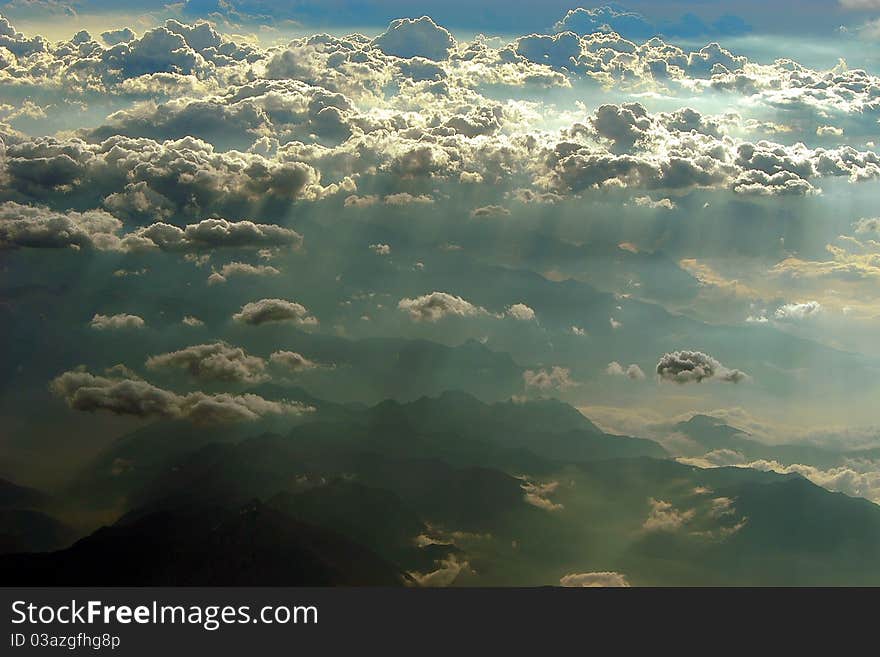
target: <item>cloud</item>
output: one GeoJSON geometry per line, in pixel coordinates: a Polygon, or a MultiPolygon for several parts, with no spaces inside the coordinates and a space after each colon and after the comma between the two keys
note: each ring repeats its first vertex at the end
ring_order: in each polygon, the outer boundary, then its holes
{"type": "Polygon", "coordinates": [[[874,459],[853,457],[846,459],[843,464],[825,469],[802,463],[785,464],[777,460],[769,459],[761,459],[750,461],[741,453],[734,450],[712,450],[700,457],[679,457],[677,461],[703,468],[728,467],[737,467],[776,472],[780,474],[797,474],[828,490],[866,499],[880,505],[880,462],[874,459]]]}
{"type": "Polygon", "coordinates": [[[61,203],[72,197],[98,205],[121,217],[142,223],[178,214],[203,218],[217,215],[238,218],[258,204],[275,203],[283,204],[299,199],[314,199],[343,189],[337,185],[322,188],[318,172],[310,165],[300,162],[270,159],[255,153],[219,152],[210,144],[192,137],[163,141],[114,135],[98,143],[87,143],[78,139],[60,140],[48,137],[20,141],[6,146],[6,188],[21,197],[44,203],[61,203]]]}
{"type": "Polygon", "coordinates": [[[0,248],[105,248],[115,243],[115,233],[122,228],[122,222],[105,211],[95,210],[84,212],[71,211],[59,212],[40,206],[29,206],[10,201],[0,204],[0,248]]]}
{"type": "Polygon", "coordinates": [[[392,21],[387,30],[373,40],[373,45],[384,53],[404,58],[422,57],[432,60],[443,60],[448,58],[450,52],[455,45],[455,41],[451,34],[444,28],[437,26],[431,18],[424,16],[417,19],[411,19],[403,18],[392,21]]]}
{"type": "Polygon", "coordinates": [[[407,313],[413,321],[419,321],[436,322],[445,317],[453,316],[460,317],[467,317],[487,314],[486,310],[460,297],[444,292],[435,291],[428,294],[413,298],[404,298],[399,301],[398,308],[407,313]]]}
{"type": "Polygon", "coordinates": [[[232,276],[254,276],[258,277],[267,276],[276,276],[281,273],[277,268],[267,265],[252,265],[247,263],[237,262],[231,262],[223,265],[219,271],[212,272],[208,279],[208,284],[213,285],[226,283],[228,278],[232,276]]]}
{"type": "Polygon", "coordinates": [[[549,511],[559,511],[565,508],[563,505],[552,501],[549,497],[559,489],[559,481],[553,481],[541,483],[533,482],[527,480],[520,486],[524,492],[524,498],[525,502],[533,506],[549,511]]]}
{"type": "Polygon", "coordinates": [[[375,195],[360,196],[356,195],[348,195],[344,201],[344,207],[349,208],[356,208],[360,209],[372,206],[379,202],[379,197],[375,195]]]}
{"type": "Polygon", "coordinates": [[[392,250],[389,244],[372,244],[368,247],[377,255],[382,255],[380,256],[390,255],[392,250]]]}
{"type": "Polygon", "coordinates": [[[645,531],[662,531],[673,532],[680,529],[694,518],[697,513],[693,509],[682,511],[678,510],[670,503],[666,501],[650,498],[649,503],[651,508],[648,516],[642,526],[645,531]]]}
{"type": "Polygon", "coordinates": [[[528,306],[522,303],[516,303],[507,308],[506,313],[508,316],[519,321],[532,321],[536,319],[536,315],[534,310],[528,306]]]}
{"type": "Polygon", "coordinates": [[[200,319],[194,316],[190,315],[186,315],[182,320],[182,324],[189,327],[197,327],[204,326],[204,322],[200,319]]]}
{"type": "Polygon", "coordinates": [[[144,319],[136,315],[122,313],[111,315],[95,314],[90,321],[89,325],[96,330],[140,329],[146,325],[144,319]]]}
{"type": "Polygon", "coordinates": [[[299,248],[303,240],[302,236],[294,230],[271,224],[258,224],[249,220],[231,221],[220,218],[209,218],[182,228],[164,223],[156,223],[136,231],[123,239],[123,245],[133,248],[153,246],[162,250],[175,251],[196,251],[226,248],[256,249],[270,247],[282,247],[299,248]]]}
{"type": "Polygon", "coordinates": [[[501,205],[490,205],[476,208],[471,211],[471,217],[476,218],[503,217],[511,215],[511,211],[501,205]]]}
{"type": "Polygon", "coordinates": [[[680,384],[695,383],[700,383],[704,381],[717,381],[735,383],[747,380],[748,376],[742,371],[729,369],[723,365],[716,359],[702,352],[685,350],[663,354],[656,367],[656,373],[661,380],[680,384]]]}
{"type": "Polygon", "coordinates": [[[177,351],[149,357],[146,362],[146,367],[153,370],[162,369],[175,369],[184,370],[194,379],[205,381],[215,381],[237,383],[258,383],[269,379],[265,373],[266,363],[261,357],[248,355],[241,347],[234,347],[224,342],[194,345],[177,351]]]}
{"type": "Polygon", "coordinates": [[[184,419],[201,424],[225,423],[255,420],[267,415],[297,415],[314,410],[297,402],[270,401],[253,394],[233,395],[228,393],[208,394],[201,392],[192,392],[183,395],[159,388],[145,381],[126,378],[112,378],[93,375],[87,371],[81,369],[65,372],[54,379],[49,385],[52,392],[65,400],[72,409],[91,412],[103,409],[118,415],[130,415],[144,418],[159,417],[174,419],[184,419]]]}
{"type": "Polygon", "coordinates": [[[438,560],[435,565],[439,566],[433,571],[426,573],[421,573],[414,571],[408,573],[414,580],[418,586],[427,587],[444,587],[452,585],[462,571],[470,571],[470,566],[468,561],[459,559],[458,555],[450,554],[447,558],[438,560]]]}
{"type": "Polygon", "coordinates": [[[816,128],[816,135],[820,137],[841,137],[844,133],[844,129],[838,127],[827,125],[823,125],[816,128]]]}
{"type": "Polygon", "coordinates": [[[570,30],[578,34],[586,35],[595,32],[612,30],[621,34],[637,38],[648,38],[656,34],[656,27],[638,13],[626,11],[608,6],[604,6],[590,9],[578,8],[569,10],[563,18],[555,24],[554,29],[561,32],[570,30]]]}
{"type": "Polygon", "coordinates": [[[668,198],[662,198],[656,201],[654,201],[650,196],[642,196],[634,198],[635,206],[653,209],[673,210],[677,207],[675,203],[668,198]]]}
{"type": "Polygon", "coordinates": [[[113,46],[122,43],[126,43],[135,39],[137,35],[128,27],[124,28],[109,30],[102,32],[100,36],[104,42],[110,46],[113,46]]]}
{"type": "Polygon", "coordinates": [[[624,376],[632,380],[643,380],[646,378],[642,369],[636,364],[631,364],[625,367],[616,361],[612,361],[605,369],[606,374],[614,376],[624,376]]]}
{"type": "Polygon", "coordinates": [[[252,249],[289,247],[295,249],[301,246],[303,237],[294,230],[270,224],[258,224],[248,220],[234,221],[218,218],[211,218],[181,227],[160,221],[121,235],[124,222],[104,210],[74,211],[56,211],[44,206],[25,205],[10,201],[0,204],[0,248],[65,248],[125,251],[134,252],[156,250],[175,252],[194,252],[225,248],[252,249]]]}
{"type": "Polygon", "coordinates": [[[880,217],[874,218],[862,218],[857,221],[854,226],[856,234],[880,234],[880,217]]]}
{"type": "Polygon", "coordinates": [[[567,574],[560,578],[559,582],[561,587],[600,587],[604,588],[617,587],[628,587],[630,586],[624,574],[610,571],[602,571],[600,572],[574,573],[567,574]]]}
{"type": "Polygon", "coordinates": [[[307,308],[298,303],[286,300],[274,298],[270,298],[247,303],[243,306],[239,312],[233,315],[233,320],[242,323],[252,325],[259,325],[272,322],[291,322],[298,325],[309,326],[316,326],[319,320],[310,314],[307,308]]]}
{"type": "Polygon", "coordinates": [[[549,369],[527,370],[523,373],[523,379],[526,386],[537,388],[541,390],[559,389],[561,390],[580,385],[572,379],[570,369],[559,366],[554,366],[549,369]]]}
{"type": "Polygon", "coordinates": [[[317,363],[296,352],[282,350],[274,352],[270,355],[270,361],[273,365],[277,365],[286,369],[292,372],[298,372],[312,370],[322,366],[317,363]]]}
{"type": "Polygon", "coordinates": [[[413,195],[406,192],[402,192],[386,195],[383,200],[384,204],[392,206],[403,206],[413,204],[430,204],[434,202],[433,198],[427,195],[413,195]]]}
{"type": "Polygon", "coordinates": [[[822,305],[815,301],[808,301],[806,302],[785,304],[777,308],[773,316],[779,320],[803,320],[815,317],[823,312],[822,305]]]}

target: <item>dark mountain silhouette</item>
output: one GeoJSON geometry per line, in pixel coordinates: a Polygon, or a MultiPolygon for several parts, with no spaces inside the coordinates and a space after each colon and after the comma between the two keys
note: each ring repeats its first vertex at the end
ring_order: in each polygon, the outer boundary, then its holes
{"type": "Polygon", "coordinates": [[[0,554],[15,552],[30,551],[40,552],[62,548],[70,544],[76,536],[75,531],[60,521],[46,513],[29,509],[0,509],[0,554]]]}
{"type": "Polygon", "coordinates": [[[406,576],[369,550],[335,533],[297,521],[280,511],[255,502],[236,510],[200,510],[196,512],[159,512],[101,529],[65,550],[46,554],[17,554],[0,557],[0,578],[8,585],[118,585],[141,586],[176,585],[255,585],[290,586],[371,585],[392,586],[404,583],[406,576]]]}
{"type": "Polygon", "coordinates": [[[337,479],[300,492],[282,491],[270,499],[267,504],[284,512],[301,521],[320,526],[328,527],[350,539],[369,548],[390,561],[412,567],[422,566],[420,558],[424,550],[417,548],[414,538],[428,530],[418,514],[405,504],[397,494],[388,490],[369,486],[356,482],[337,479]]]}
{"type": "Polygon", "coordinates": [[[0,478],[0,508],[37,509],[44,509],[50,502],[50,496],[36,489],[16,484],[8,480],[0,478]]]}
{"type": "Polygon", "coordinates": [[[44,551],[61,548],[69,544],[75,537],[74,531],[64,523],[52,516],[50,512],[55,504],[50,496],[33,488],[19,485],[4,479],[0,479],[0,554],[22,551],[44,551]]]}

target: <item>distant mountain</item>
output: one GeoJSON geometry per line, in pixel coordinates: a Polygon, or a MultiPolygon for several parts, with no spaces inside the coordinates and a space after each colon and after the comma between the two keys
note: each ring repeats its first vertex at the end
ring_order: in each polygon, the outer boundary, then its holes
{"type": "Polygon", "coordinates": [[[671,431],[684,435],[697,444],[701,450],[706,452],[722,449],[733,449],[738,451],[758,446],[748,433],[744,431],[726,424],[721,420],[711,416],[697,414],[685,421],[677,423],[671,427],[671,431]]]}
{"type": "Polygon", "coordinates": [[[19,485],[5,479],[0,478],[0,509],[16,508],[21,509],[44,509],[49,503],[50,497],[44,493],[33,488],[19,485]]]}
{"type": "Polygon", "coordinates": [[[339,402],[363,402],[374,404],[386,399],[410,401],[426,395],[437,395],[448,389],[464,390],[483,399],[492,400],[506,399],[523,391],[523,368],[507,353],[492,349],[476,340],[467,340],[453,346],[422,339],[380,337],[352,340],[333,335],[302,331],[293,328],[267,325],[258,337],[244,331],[235,337],[235,342],[258,354],[267,341],[281,348],[293,349],[320,363],[333,364],[332,368],[316,368],[303,377],[310,391],[319,398],[339,402]]]}
{"type": "Polygon", "coordinates": [[[674,425],[672,431],[685,435],[699,446],[697,453],[703,453],[723,449],[733,450],[741,454],[748,460],[774,460],[784,464],[806,464],[821,468],[830,468],[842,465],[849,459],[880,459],[880,449],[838,449],[807,444],[769,444],[758,441],[745,431],[728,425],[718,418],[697,414],[688,420],[674,425]]]}
{"type": "Polygon", "coordinates": [[[7,480],[0,479],[0,554],[21,551],[44,551],[61,548],[69,544],[76,536],[71,528],[51,515],[53,504],[52,497],[35,489],[19,485],[7,480]]]}
{"type": "Polygon", "coordinates": [[[276,385],[266,383],[247,390],[266,399],[296,401],[315,410],[299,416],[286,417],[281,421],[271,418],[254,422],[226,425],[197,425],[184,421],[161,420],[119,437],[95,459],[75,478],[66,491],[67,495],[83,502],[101,505],[105,508],[115,508],[125,504],[125,498],[133,491],[163,474],[176,459],[210,444],[237,442],[256,435],[277,430],[286,432],[298,423],[318,421],[341,421],[356,416],[359,406],[339,404],[316,398],[301,387],[276,385]]]}
{"type": "MultiPolygon", "coordinates": [[[[327,458],[327,454],[367,452],[393,454],[400,458],[439,458],[457,466],[481,466],[519,472],[541,472],[555,469],[557,461],[564,462],[637,456],[666,457],[664,449],[654,441],[605,434],[573,407],[556,400],[485,403],[463,392],[445,392],[435,398],[423,397],[407,404],[389,400],[368,408],[325,402],[301,390],[262,385],[258,391],[273,399],[296,399],[317,408],[291,428],[288,424],[290,459],[327,458]]],[[[129,509],[144,503],[144,496],[136,493],[171,478],[187,463],[187,456],[206,448],[199,456],[202,469],[225,454],[219,445],[239,443],[258,433],[273,434],[271,425],[251,424],[222,427],[201,427],[182,422],[160,421],[121,437],[76,479],[68,494],[87,503],[129,509]]],[[[243,503],[251,494],[238,495],[239,486],[234,480],[223,484],[227,496],[243,503]]]]}
{"type": "MultiPolygon", "coordinates": [[[[635,585],[880,583],[880,506],[826,491],[797,476],[742,468],[701,469],[668,458],[655,442],[604,434],[573,408],[555,401],[485,403],[463,393],[446,393],[405,403],[387,401],[368,408],[349,407],[329,418],[302,423],[283,434],[267,433],[244,439],[222,438],[185,451],[164,451],[168,436],[157,439],[150,476],[128,481],[124,508],[131,509],[120,522],[51,557],[21,557],[24,570],[41,583],[65,568],[84,567],[83,582],[102,583],[90,561],[96,553],[107,560],[111,550],[153,562],[146,571],[137,566],[128,581],[124,565],[114,566],[107,581],[192,583],[212,580],[214,568],[229,568],[228,582],[260,584],[270,575],[248,561],[256,551],[268,550],[273,575],[290,582],[367,582],[370,567],[378,580],[387,581],[388,574],[444,572],[443,580],[463,585],[548,585],[570,572],[618,571],[635,585]],[[351,550],[366,550],[378,562],[358,557],[369,569],[345,572],[334,557],[329,565],[317,560],[311,533],[301,527],[332,534],[351,550]],[[287,572],[265,536],[277,535],[307,568],[287,572]],[[197,545],[207,545],[206,566],[196,563],[197,545]],[[231,560],[236,550],[245,555],[242,566],[231,560]],[[252,544],[241,537],[252,530],[258,540],[252,544]],[[149,556],[149,543],[165,556],[149,556]]],[[[744,433],[706,416],[683,424],[703,450],[760,446],[744,433]]],[[[0,561],[0,576],[15,569],[10,558],[0,561]]],[[[148,453],[151,442],[144,438],[137,449],[148,453]]],[[[334,542],[332,555],[348,554],[334,542]]]]}
{"type": "Polygon", "coordinates": [[[332,532],[299,522],[280,511],[255,502],[233,511],[162,512],[101,529],[66,550],[45,554],[14,554],[0,557],[0,579],[7,585],[62,585],[194,586],[235,585],[294,586],[395,586],[405,582],[406,576],[370,551],[332,532]]]}
{"type": "Polygon", "coordinates": [[[30,551],[40,552],[62,548],[70,544],[76,537],[74,530],[55,518],[43,512],[27,509],[0,509],[0,554],[15,552],[30,551]]]}
{"type": "Polygon", "coordinates": [[[663,447],[651,440],[605,434],[581,413],[571,406],[555,399],[548,399],[522,402],[508,401],[486,404],[467,394],[458,392],[446,392],[435,398],[424,397],[408,404],[386,401],[370,410],[368,417],[373,425],[394,428],[406,428],[428,434],[451,433],[509,449],[525,449],[543,459],[566,462],[641,456],[664,458],[668,456],[663,447]]]}
{"type": "Polygon", "coordinates": [[[685,531],[651,533],[633,544],[619,562],[619,567],[644,573],[644,583],[659,585],[848,586],[877,586],[880,582],[880,567],[876,547],[880,542],[880,507],[868,501],[825,490],[800,477],[795,476],[776,479],[761,483],[741,483],[727,488],[717,488],[715,493],[730,502],[735,511],[727,528],[740,527],[728,535],[714,534],[696,536],[685,531]]]}

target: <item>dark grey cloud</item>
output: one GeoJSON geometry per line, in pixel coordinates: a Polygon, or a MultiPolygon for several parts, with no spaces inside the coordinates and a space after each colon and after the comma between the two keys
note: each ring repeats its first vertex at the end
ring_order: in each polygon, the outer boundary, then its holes
{"type": "Polygon", "coordinates": [[[716,359],[709,355],[699,351],[683,350],[664,354],[660,359],[656,368],[656,373],[661,380],[680,384],[695,383],[700,383],[704,381],[715,381],[737,383],[748,379],[748,375],[739,370],[727,368],[716,359]]]}
{"type": "Polygon", "coordinates": [[[136,379],[96,376],[83,369],[65,372],[51,381],[50,388],[53,393],[65,400],[72,409],[92,412],[101,410],[120,415],[130,415],[144,418],[157,417],[188,420],[200,424],[213,424],[255,420],[268,415],[298,415],[313,409],[296,402],[271,401],[254,394],[233,395],[228,393],[210,394],[195,392],[180,394],[157,387],[143,380],[136,379]]]}
{"type": "Polygon", "coordinates": [[[244,349],[230,345],[224,342],[194,345],[175,351],[149,357],[146,362],[146,368],[156,370],[185,370],[192,378],[207,381],[217,381],[237,383],[258,383],[267,379],[265,360],[257,356],[249,355],[244,349]]]}
{"type": "Polygon", "coordinates": [[[122,222],[110,214],[102,210],[57,212],[45,207],[24,205],[10,201],[0,204],[0,248],[62,248],[66,247],[85,248],[106,248],[114,244],[117,231],[122,228],[122,222]]]}
{"type": "Polygon", "coordinates": [[[253,325],[259,325],[272,322],[291,322],[298,325],[313,326],[318,324],[318,320],[310,313],[306,307],[296,302],[274,298],[268,298],[245,304],[238,313],[233,315],[234,320],[241,323],[253,325]]]}

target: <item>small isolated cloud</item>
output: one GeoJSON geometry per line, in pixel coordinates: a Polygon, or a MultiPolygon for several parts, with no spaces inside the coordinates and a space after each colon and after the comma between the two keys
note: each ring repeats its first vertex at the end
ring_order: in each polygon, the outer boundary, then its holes
{"type": "Polygon", "coordinates": [[[507,307],[506,314],[512,318],[521,321],[531,321],[536,319],[535,311],[527,305],[521,303],[517,303],[507,307]]]}
{"type": "Polygon", "coordinates": [[[636,364],[631,364],[625,367],[616,361],[612,361],[605,369],[606,374],[614,376],[624,376],[632,380],[643,380],[646,378],[642,369],[636,364]]]}
{"type": "Polygon", "coordinates": [[[266,364],[263,358],[247,354],[243,348],[232,346],[224,342],[217,342],[212,344],[204,344],[194,345],[177,351],[149,357],[146,362],[147,369],[174,369],[185,370],[192,378],[205,381],[217,381],[241,383],[260,383],[268,378],[265,373],[266,364]]]}
{"type": "Polygon", "coordinates": [[[404,206],[412,204],[432,204],[434,201],[432,197],[427,195],[413,195],[405,192],[386,195],[383,199],[384,205],[395,206],[404,206]]]}
{"type": "Polygon", "coordinates": [[[461,560],[454,554],[450,554],[447,558],[436,561],[437,569],[426,573],[421,573],[413,571],[408,573],[416,583],[418,585],[424,587],[445,587],[453,584],[461,572],[470,570],[470,566],[467,560],[461,560]]]}
{"type": "Polygon", "coordinates": [[[629,587],[630,585],[624,575],[620,573],[609,571],[602,572],[570,573],[560,578],[559,582],[562,587],[599,587],[603,588],[624,587],[629,587]]]}
{"type": "Polygon", "coordinates": [[[559,481],[553,481],[541,483],[526,481],[521,486],[524,492],[524,498],[525,502],[533,506],[549,511],[558,511],[564,508],[563,504],[555,503],[550,499],[550,495],[554,494],[559,488],[559,481]]]}
{"type": "Polygon", "coordinates": [[[641,196],[633,199],[636,206],[652,209],[674,210],[677,206],[670,198],[662,198],[656,201],[648,196],[641,196]]]}
{"type": "Polygon", "coordinates": [[[144,319],[136,315],[122,313],[111,315],[95,314],[90,321],[89,325],[94,329],[101,330],[138,329],[142,328],[146,325],[144,319]]]}
{"type": "Polygon", "coordinates": [[[837,127],[829,125],[823,125],[817,127],[816,131],[816,135],[820,137],[841,137],[844,133],[844,129],[837,127]]]}
{"type": "Polygon", "coordinates": [[[779,320],[805,320],[816,316],[822,313],[823,309],[821,305],[815,301],[808,301],[806,302],[786,304],[777,308],[774,314],[775,318],[779,320]]]}
{"type": "Polygon", "coordinates": [[[272,364],[282,367],[292,372],[298,372],[311,370],[320,367],[319,364],[311,360],[296,352],[280,350],[272,353],[269,359],[272,364]]]}
{"type": "Polygon", "coordinates": [[[695,383],[700,383],[704,381],[715,381],[737,383],[748,379],[748,375],[739,370],[732,370],[721,364],[718,360],[707,354],[697,351],[683,350],[664,354],[658,363],[656,369],[656,373],[661,380],[680,384],[695,383]]]}
{"type": "Polygon", "coordinates": [[[648,517],[643,524],[643,528],[647,531],[676,531],[695,517],[695,510],[691,509],[685,511],[681,511],[675,508],[671,503],[661,500],[650,498],[649,503],[651,507],[648,517]]]}
{"type": "Polygon", "coordinates": [[[96,376],[83,369],[65,372],[51,381],[50,390],[59,397],[65,400],[72,409],[91,412],[101,410],[120,415],[129,415],[143,418],[156,417],[175,419],[184,419],[201,424],[209,424],[256,420],[266,415],[295,415],[315,410],[298,402],[271,401],[254,394],[233,395],[228,393],[208,394],[200,391],[182,394],[160,388],[140,379],[117,377],[96,376]]]}
{"type": "Polygon", "coordinates": [[[379,202],[379,198],[374,195],[361,196],[354,194],[345,198],[344,203],[344,207],[349,208],[364,208],[372,206],[379,202]]]}
{"type": "Polygon", "coordinates": [[[587,336],[586,330],[580,327],[572,325],[569,330],[571,334],[576,336],[583,337],[587,336]]]}
{"type": "Polygon", "coordinates": [[[200,319],[196,317],[191,315],[186,315],[182,320],[182,324],[189,327],[197,327],[204,326],[204,322],[200,319]]]}
{"type": "Polygon", "coordinates": [[[281,273],[277,268],[267,265],[253,265],[241,262],[231,262],[222,266],[220,270],[212,272],[207,281],[209,285],[213,285],[226,283],[229,278],[233,276],[247,276],[251,277],[270,276],[276,276],[281,273]]]}
{"type": "Polygon", "coordinates": [[[610,325],[613,330],[615,330],[619,329],[623,327],[623,323],[617,320],[613,317],[610,317],[609,320],[610,325]]]}
{"type": "Polygon", "coordinates": [[[880,217],[876,217],[874,218],[861,218],[854,224],[855,232],[858,234],[880,234],[880,217]]]}
{"type": "Polygon", "coordinates": [[[428,294],[414,298],[404,298],[399,301],[398,308],[402,311],[407,312],[412,320],[434,322],[448,316],[468,317],[488,313],[485,309],[475,305],[460,297],[444,292],[435,291],[428,294]]]}
{"type": "Polygon", "coordinates": [[[555,366],[549,369],[527,370],[523,373],[523,378],[526,386],[537,388],[540,390],[564,389],[579,385],[572,379],[570,369],[558,366],[555,366]]]}
{"type": "Polygon", "coordinates": [[[472,210],[470,214],[472,218],[478,218],[501,217],[508,216],[511,214],[510,210],[498,205],[486,205],[488,206],[479,207],[472,210]]]}
{"type": "Polygon", "coordinates": [[[268,298],[245,304],[238,313],[233,315],[233,320],[242,323],[252,325],[259,325],[272,322],[290,322],[298,325],[313,326],[318,324],[318,319],[311,315],[306,307],[298,303],[286,300],[274,298],[268,298]]]}
{"type": "Polygon", "coordinates": [[[381,243],[372,244],[368,247],[377,255],[384,256],[391,255],[392,250],[390,245],[381,243]]]}

